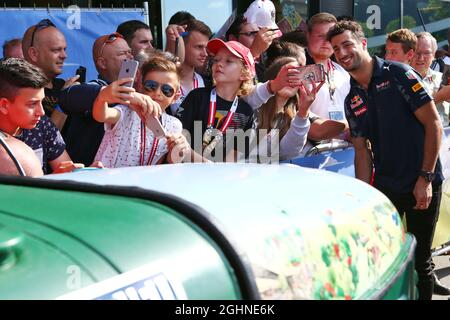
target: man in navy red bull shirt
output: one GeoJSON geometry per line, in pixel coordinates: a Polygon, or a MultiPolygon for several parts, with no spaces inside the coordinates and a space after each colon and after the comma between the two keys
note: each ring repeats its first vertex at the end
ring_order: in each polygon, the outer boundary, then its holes
{"type": "Polygon", "coordinates": [[[374,172],[373,185],[382,192],[393,202],[401,216],[406,214],[407,230],[416,237],[415,266],[419,279],[418,283],[419,299],[431,300],[433,289],[433,266],[431,262],[431,248],[434,230],[439,212],[441,186],[443,178],[438,155],[441,140],[442,128],[434,102],[425,89],[419,74],[407,65],[370,56],[367,50],[367,41],[360,25],[351,21],[340,21],[330,30],[327,36],[332,45],[337,61],[351,76],[351,89],[345,101],[345,112],[349,125],[355,150],[355,174],[357,178],[369,183],[374,172]]]}

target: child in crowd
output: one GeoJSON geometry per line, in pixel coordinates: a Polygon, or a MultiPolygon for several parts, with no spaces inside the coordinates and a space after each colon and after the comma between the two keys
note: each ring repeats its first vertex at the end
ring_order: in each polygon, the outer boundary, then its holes
{"type": "MultiPolygon", "coordinates": [[[[160,55],[155,55],[143,65],[141,71],[143,92],[153,100],[154,104],[149,104],[138,113],[130,109],[125,105],[120,105],[110,109],[104,101],[97,100],[94,105],[93,113],[94,119],[100,122],[104,122],[106,132],[95,158],[102,161],[106,167],[118,167],[152,165],[163,163],[173,163],[182,162],[185,156],[189,156],[190,148],[181,132],[182,126],[179,120],[165,113],[166,108],[179,97],[180,77],[179,69],[175,63],[166,59],[160,55]],[[145,126],[145,119],[153,116],[158,117],[167,135],[162,138],[155,137],[152,131],[145,126]]],[[[132,91],[131,96],[140,95],[132,91]]]]}
{"type": "MultiPolygon", "coordinates": [[[[317,92],[323,84],[323,82],[316,86],[315,82],[311,82],[311,90],[308,84],[304,85],[303,83],[297,87],[286,87],[281,90],[257,111],[257,129],[265,129],[269,131],[267,138],[270,140],[275,137],[275,133],[279,133],[278,137],[280,140],[279,146],[280,158],[282,160],[293,158],[299,155],[305,144],[307,139],[308,132],[310,128],[309,111],[310,106],[314,100],[317,92]]],[[[274,77],[284,65],[295,67],[299,67],[300,63],[297,59],[290,57],[283,57],[278,59],[270,66],[266,72],[266,76],[270,79],[274,77]]]]}
{"type": "Polygon", "coordinates": [[[192,144],[197,155],[199,153],[207,157],[214,154],[214,161],[233,161],[237,160],[236,145],[225,149],[230,153],[222,155],[229,157],[223,157],[216,151],[223,150],[224,145],[235,140],[223,136],[225,132],[228,134],[237,129],[246,130],[252,128],[253,118],[253,110],[248,104],[239,98],[248,94],[253,88],[252,80],[255,73],[255,63],[249,49],[240,43],[235,41],[225,42],[219,39],[214,39],[208,42],[207,48],[213,56],[212,74],[215,85],[213,88],[199,88],[191,92],[182,103],[180,119],[184,128],[189,132],[192,144]]]}
{"type": "MultiPolygon", "coordinates": [[[[317,85],[313,83],[311,86],[287,87],[281,90],[257,111],[257,118],[256,127],[259,129],[265,129],[269,131],[267,137],[268,141],[268,145],[272,145],[271,139],[275,138],[276,131],[271,129],[278,129],[279,149],[279,158],[283,160],[295,158],[303,155],[313,146],[308,140],[318,141],[333,138],[349,129],[345,123],[338,121],[322,118],[310,112],[310,106],[314,101],[317,93],[323,84],[323,82],[317,85]]],[[[282,57],[275,59],[271,66],[267,69],[266,74],[267,79],[273,79],[282,67],[288,65],[288,66],[297,67],[305,65],[306,59],[304,52],[298,58],[290,57],[282,57]]],[[[272,159],[274,155],[270,155],[272,159]]]]}

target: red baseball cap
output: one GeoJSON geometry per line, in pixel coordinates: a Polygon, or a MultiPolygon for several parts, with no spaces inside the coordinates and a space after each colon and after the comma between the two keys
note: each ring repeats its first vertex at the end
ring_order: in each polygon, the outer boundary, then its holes
{"type": "Polygon", "coordinates": [[[249,69],[252,76],[255,76],[256,73],[255,68],[255,61],[250,49],[245,46],[239,42],[235,41],[231,41],[225,42],[220,39],[216,38],[209,41],[207,45],[208,50],[211,54],[216,55],[219,50],[223,48],[227,49],[234,55],[239,58],[243,60],[245,64],[249,69]]]}

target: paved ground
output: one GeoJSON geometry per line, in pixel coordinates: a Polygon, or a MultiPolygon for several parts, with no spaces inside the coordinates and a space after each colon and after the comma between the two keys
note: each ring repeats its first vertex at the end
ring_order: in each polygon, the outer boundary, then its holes
{"type": "MultiPolygon", "coordinates": [[[[433,258],[434,264],[435,262],[435,267],[436,273],[441,282],[447,286],[448,287],[450,287],[450,255],[442,255],[444,256],[440,256],[433,258]]],[[[432,300],[449,300],[450,296],[444,296],[434,295],[432,300]]]]}

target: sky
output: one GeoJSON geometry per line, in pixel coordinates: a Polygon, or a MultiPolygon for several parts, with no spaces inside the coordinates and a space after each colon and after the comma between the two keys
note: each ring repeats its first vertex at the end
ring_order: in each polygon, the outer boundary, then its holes
{"type": "Polygon", "coordinates": [[[182,10],[190,12],[195,18],[204,22],[210,27],[213,32],[217,32],[232,13],[232,0],[223,0],[197,1],[175,0],[166,0],[161,3],[163,14],[163,28],[165,28],[171,16],[175,13],[182,10]]]}

